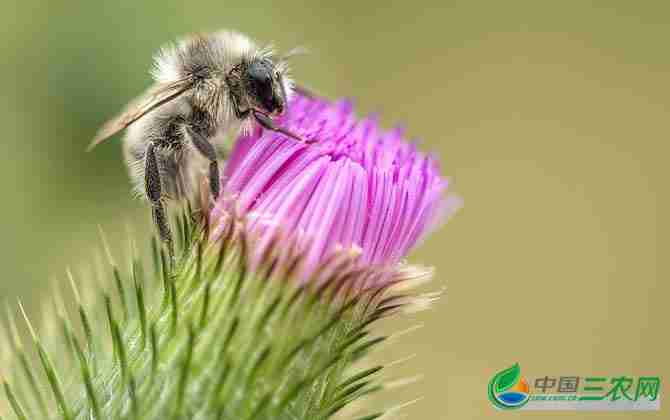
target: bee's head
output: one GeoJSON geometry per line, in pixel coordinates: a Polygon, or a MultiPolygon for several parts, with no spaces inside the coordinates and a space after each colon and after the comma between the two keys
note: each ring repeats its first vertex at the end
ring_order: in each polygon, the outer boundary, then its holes
{"type": "Polygon", "coordinates": [[[243,76],[249,101],[252,105],[270,114],[274,115],[283,113],[287,99],[282,74],[271,60],[264,58],[257,58],[249,63],[243,76]]]}

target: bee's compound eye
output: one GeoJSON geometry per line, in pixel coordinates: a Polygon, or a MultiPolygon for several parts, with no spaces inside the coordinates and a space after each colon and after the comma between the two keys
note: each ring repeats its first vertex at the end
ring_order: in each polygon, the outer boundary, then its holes
{"type": "Polygon", "coordinates": [[[251,82],[254,89],[257,89],[257,93],[261,93],[263,89],[271,89],[272,77],[271,78],[272,72],[268,65],[264,61],[258,60],[250,62],[247,72],[248,77],[251,82]]]}
{"type": "Polygon", "coordinates": [[[251,94],[254,95],[257,101],[266,111],[270,112],[281,111],[282,104],[275,91],[274,86],[274,81],[273,77],[274,71],[272,64],[265,60],[255,60],[250,63],[247,70],[247,74],[250,84],[251,94]]]}

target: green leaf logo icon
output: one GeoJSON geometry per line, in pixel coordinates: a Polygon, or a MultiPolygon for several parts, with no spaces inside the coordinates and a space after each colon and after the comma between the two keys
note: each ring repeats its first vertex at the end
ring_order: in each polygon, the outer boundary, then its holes
{"type": "Polygon", "coordinates": [[[521,370],[519,364],[517,363],[512,366],[496,374],[489,383],[488,390],[488,395],[490,400],[497,408],[504,409],[516,409],[521,407],[529,401],[530,397],[529,387],[526,382],[521,376],[521,370]]]}
{"type": "Polygon", "coordinates": [[[500,372],[494,376],[493,381],[495,384],[495,392],[500,393],[505,391],[510,388],[517,383],[520,377],[520,367],[518,363],[511,367],[500,372]]]}

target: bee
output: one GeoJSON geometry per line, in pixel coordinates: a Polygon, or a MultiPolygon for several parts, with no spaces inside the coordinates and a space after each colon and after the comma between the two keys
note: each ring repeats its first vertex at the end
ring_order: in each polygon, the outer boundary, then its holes
{"type": "Polygon", "coordinates": [[[227,135],[251,130],[256,124],[265,129],[281,133],[298,141],[303,141],[298,136],[274,123],[273,118],[285,112],[295,87],[288,74],[287,59],[292,53],[276,58],[271,48],[259,46],[244,34],[226,30],[208,34],[192,35],[164,48],[154,57],[153,84],[147,91],[129,104],[121,113],[104,124],[99,130],[90,145],[89,150],[122,130],[127,129],[123,142],[124,155],[135,190],[150,203],[154,222],[159,236],[173,255],[172,237],[167,220],[164,204],[168,198],[178,200],[186,198],[196,190],[204,171],[207,175],[212,196],[215,200],[220,192],[218,146],[223,144],[227,135]]]}

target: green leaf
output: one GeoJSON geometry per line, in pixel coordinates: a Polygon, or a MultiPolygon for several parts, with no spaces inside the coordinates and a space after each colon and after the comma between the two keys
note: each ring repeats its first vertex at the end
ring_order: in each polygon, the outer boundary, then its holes
{"type": "Polygon", "coordinates": [[[510,388],[518,382],[520,375],[520,367],[518,363],[511,367],[500,372],[494,377],[493,381],[495,385],[495,392],[499,393],[504,391],[510,388]]]}

